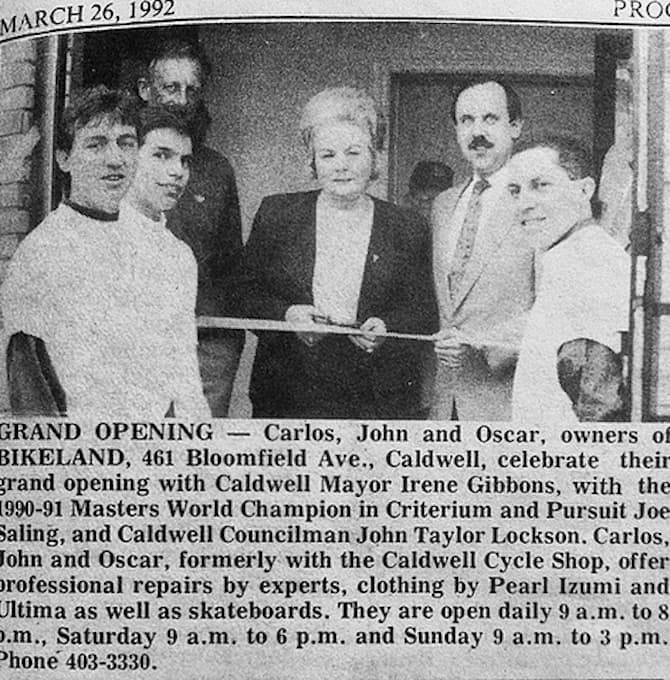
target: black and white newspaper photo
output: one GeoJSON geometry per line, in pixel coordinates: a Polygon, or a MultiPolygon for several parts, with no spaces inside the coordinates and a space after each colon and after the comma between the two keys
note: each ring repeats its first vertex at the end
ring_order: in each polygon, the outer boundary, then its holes
{"type": "Polygon", "coordinates": [[[665,246],[665,224],[670,225],[670,2],[663,0],[472,1],[118,0],[65,4],[48,0],[0,1],[0,680],[665,680],[670,677],[670,251],[665,246]]]}

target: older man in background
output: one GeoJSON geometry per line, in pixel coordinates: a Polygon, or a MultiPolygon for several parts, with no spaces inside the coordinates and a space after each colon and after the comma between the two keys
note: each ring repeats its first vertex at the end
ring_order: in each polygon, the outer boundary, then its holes
{"type": "MultiPolygon", "coordinates": [[[[242,244],[239,204],[234,172],[227,159],[204,143],[210,119],[203,97],[203,90],[211,69],[205,54],[196,46],[182,41],[168,41],[161,44],[148,61],[146,72],[138,81],[138,93],[147,104],[173,107],[186,115],[194,132],[192,161],[188,186],[176,206],[168,215],[167,226],[172,233],[191,247],[198,263],[198,294],[196,310],[198,315],[224,316],[230,313],[231,285],[230,275],[241,254],[242,244]]],[[[214,418],[227,416],[233,385],[244,341],[244,332],[201,328],[198,338],[198,355],[204,390],[214,418]]]]}

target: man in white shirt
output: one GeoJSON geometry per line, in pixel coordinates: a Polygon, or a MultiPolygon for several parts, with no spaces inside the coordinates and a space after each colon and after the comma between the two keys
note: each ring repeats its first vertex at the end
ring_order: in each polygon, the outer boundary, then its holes
{"type": "Polygon", "coordinates": [[[208,414],[197,371],[194,307],[196,283],[195,263],[189,249],[165,231],[161,211],[172,206],[186,182],[191,144],[187,132],[164,118],[157,130],[144,123],[141,172],[135,177],[138,160],[138,122],[136,108],[117,92],[99,86],[76,96],[64,115],[58,137],[56,157],[60,168],[71,177],[69,197],[24,239],[12,260],[1,292],[3,319],[9,341],[8,360],[10,402],[15,415],[49,415],[162,418],[170,412],[180,417],[202,417],[208,414]],[[118,206],[133,180],[136,184],[120,218],[118,206]],[[165,252],[167,265],[156,261],[157,254],[165,252]]]}
{"type": "Polygon", "coordinates": [[[533,252],[523,241],[514,227],[513,210],[507,188],[507,164],[522,127],[521,108],[518,96],[506,82],[483,78],[464,83],[455,96],[452,114],[461,151],[472,167],[472,176],[466,183],[448,190],[435,199],[432,213],[434,278],[440,313],[440,331],[436,338],[435,347],[438,363],[431,417],[438,419],[458,418],[468,420],[510,420],[512,381],[520,332],[511,334],[504,342],[486,342],[490,331],[520,317],[533,304],[533,252]]]}
{"type": "MultiPolygon", "coordinates": [[[[205,143],[210,120],[204,94],[211,69],[207,56],[197,44],[176,40],[161,40],[149,56],[145,72],[138,82],[138,95],[149,105],[167,106],[186,115],[192,130],[193,157],[188,188],[167,217],[167,228],[191,248],[198,264],[198,297],[196,305],[197,314],[204,316],[229,316],[233,314],[234,273],[242,251],[242,233],[239,203],[235,175],[230,163],[223,155],[205,143]]],[[[199,332],[198,354],[204,390],[214,418],[227,416],[237,370],[244,343],[244,332],[239,330],[209,329],[202,328],[199,332]]]]}
{"type": "Polygon", "coordinates": [[[14,415],[81,415],[98,410],[105,415],[115,397],[107,388],[108,366],[112,363],[113,331],[109,331],[108,312],[113,304],[115,284],[118,278],[118,258],[114,250],[118,240],[118,207],[134,176],[137,160],[137,111],[132,101],[115,91],[99,86],[78,93],[64,112],[56,137],[56,160],[69,185],[68,196],[21,243],[10,263],[1,293],[4,330],[8,339],[7,361],[10,404],[14,415]]]}
{"type": "Polygon", "coordinates": [[[525,144],[509,162],[509,189],[514,198],[521,227],[530,244],[537,249],[540,275],[536,301],[531,309],[525,329],[514,382],[513,420],[537,423],[620,420],[625,417],[625,399],[620,358],[621,332],[628,328],[630,258],[616,240],[592,219],[591,202],[595,187],[589,154],[578,142],[562,137],[550,136],[525,144]]]}
{"type": "Polygon", "coordinates": [[[198,367],[195,310],[197,291],[197,264],[190,247],[173,235],[166,227],[166,213],[176,205],[188,182],[192,155],[191,132],[185,117],[164,107],[147,107],[140,113],[138,162],[135,177],[120,206],[119,224],[124,252],[122,260],[127,269],[126,283],[128,287],[126,316],[135,322],[124,326],[134,351],[127,357],[134,365],[134,391],[128,398],[138,397],[137,409],[153,411],[158,417],[168,413],[180,418],[210,417],[210,410],[204,396],[198,367]]]}

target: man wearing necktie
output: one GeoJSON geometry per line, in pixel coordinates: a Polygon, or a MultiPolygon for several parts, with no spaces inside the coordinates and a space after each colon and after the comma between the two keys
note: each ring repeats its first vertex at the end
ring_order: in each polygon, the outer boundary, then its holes
{"type": "Polygon", "coordinates": [[[522,126],[520,100],[507,83],[489,78],[479,78],[466,83],[455,93],[452,114],[460,149],[472,168],[472,177],[465,183],[443,192],[435,200],[432,213],[434,275],[442,325],[434,345],[438,363],[431,417],[436,419],[489,420],[509,420],[511,416],[511,393],[514,370],[522,329],[520,321],[533,303],[533,253],[515,226],[513,208],[507,188],[506,165],[522,126]]]}

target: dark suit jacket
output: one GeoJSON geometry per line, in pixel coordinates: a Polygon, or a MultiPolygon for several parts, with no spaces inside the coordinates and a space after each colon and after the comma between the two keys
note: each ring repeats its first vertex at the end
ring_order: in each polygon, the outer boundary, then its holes
{"type": "MultiPolygon", "coordinates": [[[[251,382],[250,393],[255,416],[278,417],[414,418],[419,408],[419,385],[421,353],[419,343],[389,339],[371,355],[354,346],[347,336],[326,336],[312,348],[306,347],[293,333],[260,333],[251,382]]],[[[312,283],[316,251],[316,206],[318,191],[266,197],[258,210],[250,237],[244,251],[240,278],[236,286],[240,295],[239,310],[242,316],[282,320],[290,305],[313,304],[312,283]]],[[[438,328],[437,308],[432,289],[429,230],[421,217],[375,198],[373,223],[358,305],[357,321],[362,322],[373,316],[383,319],[389,331],[432,333],[438,328]]]]}
{"type": "Polygon", "coordinates": [[[239,259],[242,249],[241,223],[238,196],[234,172],[228,161],[219,153],[205,146],[199,146],[194,151],[190,176],[187,188],[175,207],[167,213],[167,227],[181,240],[188,244],[194,252],[198,266],[198,292],[196,312],[200,315],[224,316],[230,312],[231,283],[230,276],[239,259]]]}

